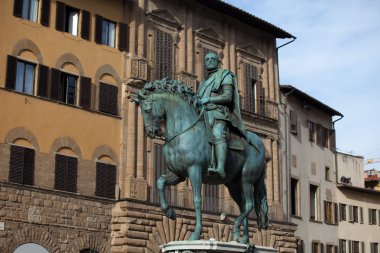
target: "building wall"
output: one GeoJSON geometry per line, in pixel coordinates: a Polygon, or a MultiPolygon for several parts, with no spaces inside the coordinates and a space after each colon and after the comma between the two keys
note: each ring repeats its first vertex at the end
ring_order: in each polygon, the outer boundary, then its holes
{"type": "Polygon", "coordinates": [[[322,243],[324,248],[326,244],[338,246],[338,226],[335,224],[328,224],[325,220],[324,209],[324,202],[327,201],[337,203],[337,196],[335,182],[336,175],[334,153],[327,147],[323,147],[309,140],[309,134],[308,121],[312,121],[321,125],[326,128],[331,129],[332,125],[332,121],[331,116],[316,108],[312,107],[305,108],[303,100],[289,94],[290,96],[282,98],[280,117],[282,152],[281,151],[282,159],[284,187],[283,198],[288,201],[284,206],[284,210],[288,215],[288,219],[293,223],[297,224],[297,230],[294,235],[304,242],[298,242],[303,245],[304,252],[311,252],[312,242],[322,243]],[[315,221],[310,219],[310,185],[314,185],[318,187],[317,207],[318,217],[315,221]],[[295,215],[291,213],[291,207],[292,203],[291,196],[292,193],[291,184],[291,178],[298,180],[298,190],[296,194],[297,204],[295,215]],[[291,110],[296,116],[296,133],[291,133],[291,122],[290,118],[291,110]],[[326,181],[325,168],[329,166],[330,179],[326,181]]]}
{"type": "MultiPolygon", "coordinates": [[[[203,78],[203,51],[206,47],[217,51],[221,57],[222,66],[236,73],[239,83],[239,92],[243,97],[247,92],[244,83],[243,62],[257,66],[259,80],[266,103],[262,113],[242,112],[246,128],[257,133],[263,140],[271,160],[267,164],[266,181],[270,216],[273,224],[268,232],[256,232],[252,226],[251,233],[252,239],[260,245],[276,246],[283,252],[293,252],[296,246],[293,236],[294,225],[284,222],[281,177],[279,162],[278,104],[278,75],[275,37],[267,32],[258,30],[227,15],[191,1],[111,1],[79,1],[67,0],[61,1],[68,6],[87,11],[91,13],[90,40],[81,39],[81,25],[77,37],[55,29],[57,1],[52,0],[50,7],[50,26],[46,26],[13,16],[14,1],[6,0],[0,9],[0,19],[3,29],[0,41],[0,99],[4,105],[0,110],[2,122],[0,129],[0,179],[3,196],[0,202],[1,222],[5,223],[5,229],[0,231],[6,252],[12,252],[16,246],[10,239],[22,234],[20,242],[30,240],[34,233],[39,233],[48,239],[40,244],[53,252],[68,252],[75,235],[85,239],[75,250],[81,246],[97,249],[101,252],[124,250],[134,246],[133,250],[144,251],[143,243],[138,245],[139,233],[135,234],[136,227],[125,223],[140,217],[149,221],[146,230],[153,232],[163,218],[151,196],[155,186],[154,144],[164,144],[159,140],[150,140],[144,134],[141,111],[130,99],[146,81],[154,79],[155,58],[154,29],[159,28],[169,32],[173,38],[173,79],[179,79],[195,88],[203,78]],[[91,78],[91,103],[89,108],[57,102],[37,95],[37,85],[32,96],[6,88],[7,55],[36,64],[58,69],[77,76],[91,78]],[[9,183],[10,145],[24,146],[35,150],[35,165],[34,186],[25,186],[9,183]],[[115,49],[94,42],[96,14],[115,22],[129,24],[129,50],[123,51],[118,49],[118,24],[115,49]],[[57,152],[65,152],[78,158],[78,188],[76,193],[65,193],[54,189],[55,156],[57,152]],[[117,169],[116,192],[117,205],[111,200],[95,197],[96,181],[96,163],[104,159],[111,162],[117,169]],[[99,82],[111,83],[118,88],[118,114],[112,115],[99,111],[99,82]],[[92,245],[92,238],[99,235],[107,246],[92,245]],[[48,236],[41,230],[50,231],[54,227],[59,229],[59,234],[48,236]],[[111,227],[109,211],[115,208],[111,227]],[[16,206],[18,214],[12,214],[9,209],[16,206]],[[136,203],[142,208],[138,211],[132,208],[136,203]],[[68,203],[67,212],[61,207],[68,203]],[[152,218],[144,213],[153,213],[152,218]],[[53,226],[56,218],[59,225],[53,226]],[[64,220],[61,216],[72,216],[64,220]],[[125,210],[118,214],[120,208],[125,210]],[[49,201],[53,201],[53,209],[49,201]]],[[[226,229],[239,212],[224,187],[218,187],[218,206],[214,212],[207,211],[204,238],[216,237],[221,229],[226,229]],[[219,222],[220,212],[226,212],[230,218],[224,222],[219,222]]],[[[191,186],[186,182],[176,187],[175,207],[188,224],[185,234],[193,229],[192,198],[191,186]]]]}
{"type": "Polygon", "coordinates": [[[351,182],[352,186],[354,186],[364,188],[364,158],[359,156],[355,156],[338,152],[337,154],[338,172],[338,182],[342,182],[340,180],[342,176],[351,178],[351,182]]]}

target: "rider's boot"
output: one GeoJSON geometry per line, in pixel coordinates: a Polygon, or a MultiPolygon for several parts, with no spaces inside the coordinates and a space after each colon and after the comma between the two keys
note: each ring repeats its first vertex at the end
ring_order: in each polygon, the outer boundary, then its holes
{"type": "Polygon", "coordinates": [[[221,142],[220,142],[215,145],[215,151],[217,163],[217,167],[216,172],[218,174],[223,178],[225,177],[225,164],[227,153],[227,142],[225,141],[221,142]]]}

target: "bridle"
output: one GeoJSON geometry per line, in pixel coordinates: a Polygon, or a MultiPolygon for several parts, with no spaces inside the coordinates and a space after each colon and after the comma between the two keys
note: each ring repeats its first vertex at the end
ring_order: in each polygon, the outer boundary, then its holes
{"type": "MultiPolygon", "coordinates": [[[[156,117],[156,118],[152,116],[150,118],[150,125],[152,129],[153,138],[159,137],[158,138],[162,140],[163,140],[167,143],[169,143],[174,139],[192,128],[199,122],[203,115],[204,111],[204,107],[202,107],[200,114],[192,124],[180,132],[175,134],[171,136],[165,136],[167,135],[163,132],[162,132],[160,126],[159,128],[159,124],[163,118],[164,117],[156,117]],[[162,134],[156,134],[156,130],[158,127],[159,131],[162,134]]],[[[150,113],[154,115],[154,109],[155,111],[153,104],[154,104],[154,100],[152,97],[153,94],[151,94],[148,99],[145,100],[146,107],[149,107],[146,109],[151,109],[150,113]]]]}

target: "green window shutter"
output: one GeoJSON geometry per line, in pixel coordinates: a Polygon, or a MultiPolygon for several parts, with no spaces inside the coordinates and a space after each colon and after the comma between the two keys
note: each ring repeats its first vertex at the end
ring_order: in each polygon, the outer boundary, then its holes
{"type": "Polygon", "coordinates": [[[129,29],[128,25],[123,23],[119,23],[119,36],[118,47],[120,51],[128,51],[129,49],[129,29]]]}
{"type": "Polygon", "coordinates": [[[76,192],[77,190],[77,173],[78,159],[73,157],[67,157],[67,165],[68,163],[67,172],[67,183],[66,190],[70,192],[76,192]]]}
{"type": "Polygon", "coordinates": [[[92,89],[91,78],[85,77],[81,76],[83,77],[80,77],[80,83],[81,87],[80,90],[80,106],[84,108],[90,109],[91,107],[91,91],[92,89]]]}
{"type": "Polygon", "coordinates": [[[49,75],[49,67],[44,65],[38,65],[38,86],[37,95],[43,97],[48,97],[48,93],[49,75]]]}
{"type": "Polygon", "coordinates": [[[98,15],[96,15],[95,18],[95,41],[97,44],[101,44],[102,40],[102,18],[103,20],[102,16],[98,15]]]}
{"type": "Polygon", "coordinates": [[[14,90],[15,89],[16,79],[17,59],[17,58],[13,56],[9,55],[7,57],[7,63],[6,78],[5,88],[10,89],[14,90]]]}
{"type": "Polygon", "coordinates": [[[107,181],[106,182],[107,176],[107,165],[103,163],[98,163],[100,162],[96,163],[96,188],[95,195],[101,197],[106,197],[107,181]]]}
{"type": "Polygon", "coordinates": [[[64,32],[65,30],[65,23],[66,25],[65,16],[65,4],[57,1],[56,4],[56,27],[55,25],[56,30],[64,32]]]}
{"type": "Polygon", "coordinates": [[[55,184],[54,188],[56,189],[65,191],[66,189],[66,184],[67,178],[66,180],[67,174],[67,157],[62,155],[57,154],[56,156],[55,163],[55,184]]]}
{"type": "Polygon", "coordinates": [[[109,85],[108,88],[108,107],[109,113],[116,115],[118,114],[118,87],[117,87],[113,85],[109,85]]]}
{"type": "Polygon", "coordinates": [[[21,17],[20,18],[22,17],[23,4],[23,0],[15,0],[14,3],[13,15],[17,17],[21,17]]]}
{"type": "Polygon", "coordinates": [[[50,0],[42,0],[41,15],[41,21],[40,19],[41,24],[47,27],[49,27],[50,23],[50,0]]]}
{"type": "Polygon", "coordinates": [[[50,98],[54,100],[58,100],[58,102],[61,98],[61,71],[57,69],[52,68],[50,72],[51,72],[50,75],[51,80],[50,84],[51,88],[50,93],[50,98]]]}
{"type": "Polygon", "coordinates": [[[107,173],[107,198],[111,198],[113,199],[115,198],[115,194],[116,176],[116,167],[117,166],[108,164],[107,173]]]}
{"type": "Polygon", "coordinates": [[[21,147],[11,145],[10,150],[10,157],[9,176],[9,180],[10,182],[22,184],[23,180],[23,176],[24,158],[24,149],[21,147]]]}
{"type": "Polygon", "coordinates": [[[34,172],[35,156],[35,152],[33,149],[25,148],[24,149],[24,159],[23,178],[23,184],[29,185],[33,185],[34,183],[34,172]]]}
{"type": "Polygon", "coordinates": [[[108,85],[103,83],[99,83],[99,111],[106,112],[108,112],[108,85]]]}
{"type": "Polygon", "coordinates": [[[83,39],[90,40],[90,33],[91,21],[91,17],[90,12],[83,10],[82,11],[82,21],[81,32],[81,36],[83,39]]]}

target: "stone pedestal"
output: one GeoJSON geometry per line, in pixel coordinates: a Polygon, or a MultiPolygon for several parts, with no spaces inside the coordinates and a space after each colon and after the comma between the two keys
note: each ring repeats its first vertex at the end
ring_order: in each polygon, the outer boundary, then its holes
{"type": "Polygon", "coordinates": [[[245,244],[240,244],[236,242],[221,242],[214,239],[208,240],[184,241],[174,241],[160,246],[162,252],[165,253],[264,253],[279,252],[276,249],[267,247],[249,245],[245,244]]]}

